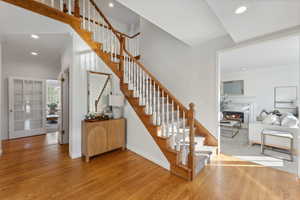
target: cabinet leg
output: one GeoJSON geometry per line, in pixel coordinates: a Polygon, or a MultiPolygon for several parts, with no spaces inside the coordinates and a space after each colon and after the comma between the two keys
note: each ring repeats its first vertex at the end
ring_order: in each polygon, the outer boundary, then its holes
{"type": "Polygon", "coordinates": [[[90,161],[89,156],[85,156],[85,161],[88,162],[90,161]]]}

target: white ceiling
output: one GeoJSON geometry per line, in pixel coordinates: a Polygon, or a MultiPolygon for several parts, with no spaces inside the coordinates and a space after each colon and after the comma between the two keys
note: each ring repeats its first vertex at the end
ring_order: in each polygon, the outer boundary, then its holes
{"type": "Polygon", "coordinates": [[[187,1],[177,0],[116,0],[131,9],[138,14],[151,22],[178,39],[190,45],[194,45],[217,37],[222,36],[227,34],[219,21],[207,4],[205,0],[191,0],[187,1]]]}
{"type": "Polygon", "coordinates": [[[0,1],[0,34],[17,33],[33,33],[31,32],[38,33],[64,33],[71,32],[71,28],[65,24],[53,19],[40,15],[35,13],[7,3],[0,1]]]}
{"type": "Polygon", "coordinates": [[[262,68],[279,67],[287,67],[292,66],[299,65],[299,55],[300,57],[299,48],[300,42],[298,37],[284,38],[286,39],[276,40],[270,41],[242,48],[235,49],[225,52],[221,54],[219,59],[222,72],[233,72],[246,71],[258,69],[262,68]]]}
{"type": "Polygon", "coordinates": [[[177,0],[116,0],[178,39],[190,45],[194,45],[218,37],[228,34],[232,37],[235,42],[239,42],[243,41],[300,25],[300,0],[191,0],[187,1],[177,0]],[[248,11],[240,15],[235,15],[235,9],[242,5],[247,6],[248,11]]]}
{"type": "Polygon", "coordinates": [[[1,10],[0,15],[0,35],[3,45],[3,58],[4,62],[10,60],[39,63],[49,63],[56,67],[60,64],[60,58],[63,48],[65,48],[67,42],[70,42],[71,34],[70,36],[71,28],[65,24],[37,14],[32,12],[12,5],[4,2],[0,1],[0,6],[1,10]],[[38,34],[41,39],[35,40],[30,38],[30,34],[38,34]],[[41,54],[38,56],[32,56],[30,53],[35,50],[41,54]],[[8,23],[7,19],[10,19],[8,23]]]}
{"type": "Polygon", "coordinates": [[[4,61],[12,59],[16,61],[37,62],[56,63],[56,68],[58,63],[59,64],[61,60],[61,56],[62,52],[67,44],[67,42],[70,42],[70,36],[67,34],[39,34],[40,38],[38,39],[32,39],[29,34],[9,34],[3,36],[3,57],[4,61]],[[40,53],[36,56],[31,55],[32,51],[40,53]]]}
{"type": "Polygon", "coordinates": [[[300,0],[206,0],[209,5],[221,22],[227,31],[231,36],[235,42],[239,42],[285,29],[300,25],[300,0]],[[238,15],[235,14],[235,10],[241,6],[245,6],[249,9],[245,13],[238,15]]]}
{"type": "Polygon", "coordinates": [[[112,18],[119,21],[120,22],[126,24],[138,24],[139,22],[139,15],[138,15],[124,6],[118,2],[114,0],[95,0],[96,3],[100,9],[107,17],[112,18]],[[112,8],[108,6],[111,1],[114,5],[114,7],[112,8]]]}

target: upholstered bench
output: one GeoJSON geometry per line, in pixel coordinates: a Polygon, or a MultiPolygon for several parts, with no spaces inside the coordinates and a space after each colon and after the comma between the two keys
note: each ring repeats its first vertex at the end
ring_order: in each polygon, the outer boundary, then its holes
{"type": "MultiPolygon", "coordinates": [[[[267,129],[263,129],[261,133],[261,153],[265,155],[268,155],[266,154],[265,153],[265,149],[270,149],[268,148],[267,148],[265,143],[266,139],[266,136],[269,136],[279,138],[277,139],[283,138],[288,139],[290,142],[290,148],[286,150],[287,149],[282,150],[279,148],[272,148],[273,151],[276,151],[281,153],[285,153],[289,155],[290,157],[290,159],[286,159],[282,157],[278,157],[277,158],[286,160],[291,161],[293,161],[293,148],[294,138],[292,133],[285,131],[273,130],[267,129]]],[[[271,157],[276,157],[276,156],[271,155],[273,156],[271,157]]],[[[268,156],[270,156],[269,154],[268,156]]]]}

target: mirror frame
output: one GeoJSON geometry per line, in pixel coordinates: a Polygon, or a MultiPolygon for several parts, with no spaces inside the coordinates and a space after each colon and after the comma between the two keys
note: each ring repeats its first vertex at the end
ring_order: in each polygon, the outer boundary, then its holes
{"type": "Polygon", "coordinates": [[[91,71],[87,71],[87,97],[88,95],[87,102],[88,102],[87,105],[87,112],[90,113],[90,75],[93,74],[102,75],[107,76],[105,83],[99,95],[97,100],[95,102],[95,112],[97,112],[97,107],[101,97],[103,93],[107,87],[108,83],[110,83],[111,87],[111,91],[112,89],[112,74],[101,72],[91,71]]]}

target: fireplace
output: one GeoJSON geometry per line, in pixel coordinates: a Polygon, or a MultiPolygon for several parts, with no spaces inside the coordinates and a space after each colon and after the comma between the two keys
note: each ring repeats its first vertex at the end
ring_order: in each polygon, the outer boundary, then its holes
{"type": "Polygon", "coordinates": [[[245,119],[245,115],[244,112],[227,111],[226,111],[223,111],[223,118],[227,120],[231,120],[240,121],[242,123],[244,123],[245,119]]]}

